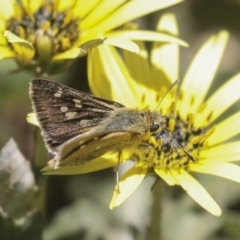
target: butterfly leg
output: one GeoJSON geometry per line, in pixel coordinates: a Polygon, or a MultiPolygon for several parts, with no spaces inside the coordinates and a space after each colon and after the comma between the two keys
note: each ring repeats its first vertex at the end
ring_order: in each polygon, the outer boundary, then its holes
{"type": "Polygon", "coordinates": [[[121,153],[123,152],[119,152],[118,155],[118,160],[116,168],[116,189],[117,193],[120,193],[119,180],[119,169],[121,157],[121,153]]]}

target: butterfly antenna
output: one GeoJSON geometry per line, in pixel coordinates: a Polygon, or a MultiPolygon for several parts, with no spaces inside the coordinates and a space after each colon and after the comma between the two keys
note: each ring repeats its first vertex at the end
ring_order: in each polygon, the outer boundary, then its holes
{"type": "Polygon", "coordinates": [[[182,147],[181,147],[177,141],[176,142],[176,143],[178,147],[179,148],[183,151],[188,158],[194,163],[196,163],[196,159],[182,147]]]}
{"type": "Polygon", "coordinates": [[[180,81],[180,79],[177,79],[169,88],[165,93],[158,104],[157,108],[156,109],[156,110],[159,109],[160,106],[165,97],[175,85],[177,85],[180,81]]]}

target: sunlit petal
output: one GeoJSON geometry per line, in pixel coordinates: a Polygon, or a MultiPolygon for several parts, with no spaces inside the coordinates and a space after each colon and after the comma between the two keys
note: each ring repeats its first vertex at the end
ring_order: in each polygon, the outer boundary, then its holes
{"type": "Polygon", "coordinates": [[[202,165],[191,165],[189,168],[190,171],[192,171],[204,173],[218,176],[224,178],[240,183],[240,167],[234,164],[228,163],[223,163],[225,162],[220,163],[214,162],[216,163],[209,162],[211,163],[206,162],[202,165]]]}
{"type": "Polygon", "coordinates": [[[223,161],[227,162],[234,161],[239,161],[240,159],[240,141],[235,141],[237,142],[233,142],[217,145],[219,146],[214,147],[201,151],[200,156],[201,161],[205,161],[206,160],[210,162],[217,161],[215,162],[219,163],[223,161]]]}
{"type": "Polygon", "coordinates": [[[27,116],[27,122],[28,122],[36,126],[39,126],[39,124],[35,113],[29,113],[27,116]]]}
{"type": "Polygon", "coordinates": [[[139,54],[134,54],[128,51],[123,51],[123,54],[125,63],[129,70],[130,75],[138,82],[138,84],[144,85],[150,88],[153,88],[154,81],[151,77],[151,68],[148,61],[147,60],[149,56],[148,57],[148,52],[143,42],[138,42],[138,47],[139,45],[140,50],[139,54]]]}
{"type": "Polygon", "coordinates": [[[209,146],[210,145],[214,145],[225,141],[238,134],[239,134],[240,130],[239,125],[240,116],[240,112],[238,112],[225,119],[221,122],[215,126],[215,128],[214,132],[208,139],[209,146]]]}
{"type": "Polygon", "coordinates": [[[33,57],[35,53],[35,51],[32,44],[29,42],[17,36],[9,31],[4,31],[4,36],[7,38],[8,42],[12,43],[14,50],[17,54],[17,56],[20,62],[22,62],[22,64],[27,64],[33,57]]]}
{"type": "MultiPolygon", "coordinates": [[[[0,30],[3,31],[4,31],[5,27],[5,23],[4,19],[1,19],[0,17],[0,30]]],[[[2,34],[1,37],[2,38],[3,38],[2,34]]]]}
{"type": "Polygon", "coordinates": [[[10,49],[6,47],[1,47],[0,45],[0,59],[11,58],[15,56],[15,53],[10,49]]]}
{"type": "Polygon", "coordinates": [[[218,35],[210,38],[203,46],[195,57],[190,66],[182,82],[181,88],[184,93],[184,97],[178,109],[181,109],[180,113],[183,118],[187,118],[187,113],[192,112],[196,112],[198,107],[202,102],[207,93],[209,88],[211,85],[221,59],[224,50],[228,39],[228,33],[225,31],[221,31],[218,35]]]}
{"type": "Polygon", "coordinates": [[[179,184],[173,176],[170,171],[165,171],[167,170],[155,168],[154,170],[156,174],[160,176],[167,184],[171,186],[178,185],[179,185],[179,184]]]}
{"type": "Polygon", "coordinates": [[[139,163],[141,164],[138,164],[125,173],[120,179],[119,186],[120,194],[118,191],[116,185],[115,189],[110,205],[110,209],[114,209],[113,208],[118,206],[124,202],[135,190],[143,180],[147,174],[148,166],[143,163],[139,163]]]}
{"type": "Polygon", "coordinates": [[[2,18],[6,19],[10,17],[14,14],[14,9],[15,1],[13,0],[10,0],[6,1],[1,1],[0,16],[2,18]]]}
{"type": "MultiPolygon", "coordinates": [[[[77,0],[79,1],[75,1],[75,7],[72,9],[73,11],[74,16],[78,17],[78,16],[82,19],[84,19],[84,22],[88,20],[87,19],[91,21],[94,21],[94,19],[88,19],[87,16],[88,16],[90,12],[92,12],[95,7],[96,9],[97,4],[99,4],[99,0],[90,0],[92,1],[84,0],[77,0]]],[[[83,26],[80,27],[83,28],[83,26]]]]}
{"type": "MultiPolygon", "coordinates": [[[[173,42],[169,43],[163,42],[165,43],[154,42],[151,53],[152,72],[152,76],[156,83],[161,81],[155,81],[160,78],[163,85],[167,81],[171,83],[175,82],[179,77],[179,45],[173,42]]],[[[178,28],[176,19],[173,14],[165,14],[159,21],[157,28],[157,30],[169,33],[172,36],[178,36],[178,28]]],[[[160,86],[156,86],[156,89],[160,89],[160,86]]]]}
{"type": "Polygon", "coordinates": [[[79,56],[80,55],[85,55],[88,53],[83,49],[82,48],[82,52],[80,48],[74,48],[72,49],[71,49],[67,51],[63,52],[65,53],[58,54],[53,57],[53,60],[69,59],[73,59],[79,56]]]}
{"type": "Polygon", "coordinates": [[[200,205],[215,216],[220,216],[221,214],[221,210],[217,204],[203,187],[200,183],[187,172],[183,170],[181,170],[181,171],[178,175],[176,171],[174,175],[174,176],[186,192],[200,205]]]}
{"type": "Polygon", "coordinates": [[[17,36],[9,31],[4,31],[4,36],[7,38],[8,42],[13,43],[25,43],[27,49],[28,48],[34,49],[31,43],[17,36]]]}
{"type": "Polygon", "coordinates": [[[203,125],[207,123],[206,120],[209,114],[211,114],[211,122],[213,121],[225,111],[234,103],[240,98],[239,92],[240,84],[240,73],[239,73],[230,79],[217,90],[213,93],[207,101],[207,103],[206,107],[203,112],[196,117],[196,122],[195,122],[197,126],[203,125]]]}
{"type": "Polygon", "coordinates": [[[58,1],[57,4],[57,10],[60,11],[64,11],[62,10],[67,9],[73,7],[73,5],[75,1],[76,0],[70,0],[66,1],[58,1]]]}
{"type": "Polygon", "coordinates": [[[89,82],[90,86],[93,93],[98,96],[101,96],[108,99],[112,99],[123,104],[127,106],[138,106],[138,99],[136,98],[137,92],[134,82],[124,64],[122,60],[119,56],[116,50],[112,46],[104,45],[99,47],[92,50],[90,55],[88,59],[89,67],[88,66],[89,82]],[[112,80],[110,85],[109,79],[112,80]],[[112,91],[114,88],[114,94],[112,91]]]}
{"type": "Polygon", "coordinates": [[[143,1],[145,0],[141,0],[137,1],[130,1],[126,4],[119,8],[110,15],[105,19],[98,24],[95,28],[92,28],[93,31],[100,32],[106,32],[117,27],[122,24],[134,19],[142,16],[155,11],[165,8],[177,3],[181,2],[183,0],[163,0],[159,1],[153,0],[143,1]]]}
{"type": "Polygon", "coordinates": [[[135,53],[139,53],[139,48],[137,44],[127,39],[122,38],[118,37],[111,37],[107,38],[104,42],[107,44],[108,44],[124,49],[135,53]]]}
{"type": "MultiPolygon", "coordinates": [[[[122,4],[126,2],[125,0],[114,0],[116,1],[108,0],[103,0],[105,1],[95,2],[93,0],[95,7],[92,7],[92,11],[91,11],[83,22],[81,27],[84,29],[88,29],[102,21],[108,19],[108,15],[112,14],[118,7],[122,4]],[[96,6],[97,3],[97,8],[96,6]]],[[[88,2],[90,1],[86,1],[84,2],[88,2]]]]}
{"type": "MultiPolygon", "coordinates": [[[[53,166],[47,166],[45,167],[41,170],[43,175],[68,175],[83,174],[101,170],[115,166],[116,166],[117,162],[116,161],[117,157],[116,155],[112,155],[112,158],[109,157],[108,159],[103,158],[103,157],[90,161],[90,162],[83,165],[73,166],[66,166],[57,168],[53,168],[53,166]]],[[[51,161],[54,161],[52,159],[50,162],[51,165],[51,161]]]]}
{"type": "Polygon", "coordinates": [[[155,106],[153,107],[155,110],[161,98],[166,91],[167,87],[169,87],[169,83],[164,85],[164,78],[160,77],[156,79],[152,77],[152,74],[154,66],[150,66],[148,59],[149,57],[148,52],[146,48],[144,43],[138,42],[140,50],[140,54],[134,54],[128,51],[123,51],[123,57],[126,65],[131,76],[137,84],[138,90],[136,97],[138,97],[140,102],[139,101],[138,107],[155,106]],[[163,92],[161,90],[165,87],[163,92]]]}
{"type": "Polygon", "coordinates": [[[123,30],[119,31],[114,31],[110,33],[107,34],[108,37],[117,37],[115,36],[121,37],[130,38],[128,39],[139,41],[157,41],[167,43],[173,43],[178,44],[178,45],[187,47],[188,45],[186,42],[178,38],[167,34],[155,32],[156,31],[138,30],[123,30]]]}
{"type": "Polygon", "coordinates": [[[40,5],[41,7],[42,1],[40,0],[33,1],[25,0],[21,0],[22,4],[24,7],[24,8],[29,9],[27,10],[31,13],[33,13],[39,9],[40,5]]]}

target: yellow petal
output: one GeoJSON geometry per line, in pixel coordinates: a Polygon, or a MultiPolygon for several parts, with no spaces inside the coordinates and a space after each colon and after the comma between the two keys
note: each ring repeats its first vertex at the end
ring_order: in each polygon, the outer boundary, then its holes
{"type": "Polygon", "coordinates": [[[58,6],[57,10],[60,11],[60,12],[65,10],[69,8],[73,8],[74,6],[74,4],[75,0],[71,0],[65,1],[60,0],[59,2],[58,0],[57,8],[58,6]]]}
{"type": "MultiPolygon", "coordinates": [[[[171,83],[175,82],[179,77],[179,44],[172,42],[166,43],[161,43],[154,41],[151,52],[152,75],[152,78],[156,79],[160,79],[162,80],[157,82],[163,82],[167,81],[171,83]]],[[[178,28],[176,19],[174,14],[164,14],[160,19],[157,28],[158,31],[168,32],[167,33],[173,36],[178,36],[178,28]]],[[[156,89],[160,89],[159,85],[156,89]]]]}
{"type": "Polygon", "coordinates": [[[81,52],[81,55],[85,55],[87,52],[84,50],[83,49],[82,52],[80,48],[74,48],[72,49],[71,49],[60,54],[55,55],[53,58],[53,60],[69,59],[73,59],[79,56],[81,52]]]}
{"type": "Polygon", "coordinates": [[[14,52],[8,47],[7,46],[1,47],[0,45],[0,60],[2,59],[11,58],[15,58],[16,56],[14,52]]]}
{"type": "Polygon", "coordinates": [[[7,38],[8,42],[12,43],[16,56],[21,64],[25,65],[26,64],[32,59],[35,53],[35,51],[33,45],[29,42],[17,36],[9,31],[4,31],[4,36],[7,38]]]}
{"type": "Polygon", "coordinates": [[[14,11],[14,6],[16,3],[17,2],[13,0],[9,0],[7,1],[1,1],[0,13],[0,17],[4,19],[9,19],[12,15],[13,17],[14,11]]]}
{"type": "Polygon", "coordinates": [[[207,105],[203,112],[200,114],[198,114],[195,120],[195,125],[200,126],[205,125],[206,123],[210,124],[206,120],[209,114],[212,112],[211,122],[215,120],[218,117],[225,111],[240,98],[239,90],[240,86],[240,73],[239,73],[233,77],[224,84],[216,91],[215,91],[207,101],[207,105]]]}
{"type": "MultiPolygon", "coordinates": [[[[6,47],[4,46],[9,47],[8,44],[7,40],[1,32],[0,37],[0,46],[2,47],[6,47]]],[[[3,32],[5,28],[5,24],[2,29],[0,25],[0,31],[3,32]]],[[[0,19],[0,23],[1,25],[1,21],[0,19]]]]}
{"type": "Polygon", "coordinates": [[[165,8],[177,3],[181,2],[183,0],[160,0],[162,1],[150,0],[146,1],[144,0],[140,0],[138,1],[128,1],[128,2],[124,4],[115,11],[114,11],[109,15],[94,28],[91,29],[91,31],[98,32],[106,32],[119,26],[134,19],[145,15],[152,12],[165,8]]]}
{"type": "Polygon", "coordinates": [[[115,37],[109,37],[104,41],[107,45],[108,44],[124,49],[135,53],[139,53],[139,48],[137,44],[127,39],[115,37]]]}
{"type": "MultiPolygon", "coordinates": [[[[95,6],[99,4],[99,0],[90,0],[92,1],[84,0],[77,0],[79,1],[75,1],[75,6],[72,10],[75,17],[80,17],[82,20],[81,27],[83,30],[83,26],[87,24],[85,22],[88,18],[87,16],[97,7],[95,6]]],[[[90,21],[94,21],[93,19],[89,19],[90,21]]]]}
{"type": "Polygon", "coordinates": [[[136,87],[134,80],[131,77],[123,62],[118,53],[113,47],[104,44],[96,48],[92,49],[88,57],[88,75],[90,87],[94,95],[109,99],[112,99],[125,105],[129,107],[138,106],[138,98],[136,97],[138,93],[136,87]]]}
{"type": "Polygon", "coordinates": [[[204,173],[218,176],[224,178],[240,183],[240,167],[234,164],[230,163],[223,163],[225,162],[217,163],[219,162],[214,163],[210,162],[210,163],[205,162],[203,165],[197,165],[197,164],[189,166],[189,170],[191,171],[204,173]]]}
{"type": "Polygon", "coordinates": [[[124,202],[135,190],[140,184],[145,177],[147,173],[148,169],[148,167],[146,164],[140,163],[138,164],[136,164],[133,168],[128,171],[120,178],[119,187],[120,193],[115,189],[117,189],[117,185],[115,188],[114,192],[110,205],[110,209],[114,209],[113,208],[118,206],[124,202]]]}
{"type": "Polygon", "coordinates": [[[166,43],[175,43],[185,47],[189,45],[184,41],[178,38],[167,34],[161,33],[155,32],[157,31],[139,30],[119,30],[117,31],[113,31],[107,34],[108,37],[120,37],[138,41],[158,41],[166,43]]]}
{"type": "Polygon", "coordinates": [[[125,64],[127,67],[130,74],[133,78],[137,84],[138,91],[136,96],[134,93],[135,97],[139,99],[138,107],[141,108],[151,107],[151,109],[156,109],[160,99],[166,91],[166,89],[170,86],[170,82],[166,78],[166,76],[162,76],[159,74],[157,78],[153,77],[154,66],[149,65],[149,57],[148,52],[143,42],[138,42],[140,50],[140,54],[134,54],[128,51],[123,51],[123,56],[125,64]],[[165,86],[165,91],[164,89],[165,86]]]}
{"type": "Polygon", "coordinates": [[[200,156],[200,160],[201,162],[206,160],[207,161],[211,162],[215,161],[219,163],[221,161],[229,161],[227,162],[234,161],[239,161],[240,159],[240,141],[235,141],[237,142],[233,142],[222,144],[218,146],[214,147],[201,151],[200,156]]]}
{"type": "Polygon", "coordinates": [[[42,5],[42,1],[40,0],[28,1],[30,0],[21,0],[22,6],[23,4],[24,9],[28,9],[30,11],[28,12],[34,14],[41,6],[42,5]]]}
{"type": "MultiPolygon", "coordinates": [[[[99,1],[95,3],[95,6],[92,6],[92,10],[87,16],[82,23],[81,26],[82,29],[88,29],[92,27],[93,25],[97,25],[99,23],[103,20],[108,18],[108,15],[112,14],[117,8],[123,4],[127,3],[126,2],[125,0],[114,0],[116,1],[109,0],[105,0],[99,2],[99,1]],[[97,8],[96,6],[97,4],[97,8]]],[[[88,2],[90,1],[85,1],[88,2]]]]}
{"type": "Polygon", "coordinates": [[[28,122],[34,125],[39,126],[39,124],[35,113],[29,113],[27,116],[27,122],[28,122]]]}
{"type": "MultiPolygon", "coordinates": [[[[151,74],[151,68],[148,61],[148,52],[146,48],[145,47],[144,43],[140,42],[138,42],[138,47],[139,45],[140,50],[139,54],[134,54],[128,51],[123,51],[124,60],[125,64],[127,67],[130,74],[138,83],[139,84],[147,86],[147,88],[151,88],[155,90],[156,91],[155,85],[156,79],[152,79],[151,74]]],[[[148,89],[146,89],[146,94],[148,91],[148,89]]]]}
{"type": "Polygon", "coordinates": [[[180,184],[175,180],[177,179],[174,179],[170,171],[168,171],[161,169],[154,169],[155,173],[161,177],[167,184],[171,186],[178,185],[180,184]]]}
{"type": "Polygon", "coordinates": [[[203,187],[199,182],[188,173],[184,170],[180,170],[182,171],[180,173],[176,171],[174,172],[174,176],[186,192],[201,206],[212,214],[216,216],[220,216],[221,214],[221,210],[217,204],[203,187]]]}
{"type": "Polygon", "coordinates": [[[195,57],[190,66],[182,82],[181,88],[184,93],[184,97],[178,109],[182,109],[180,111],[181,116],[185,119],[189,112],[196,112],[198,107],[203,101],[211,85],[219,64],[228,39],[228,32],[222,30],[217,36],[213,36],[204,44],[195,57]],[[191,100],[194,96],[194,101],[191,100]]]}
{"type": "Polygon", "coordinates": [[[31,43],[19,37],[11,32],[7,30],[5,31],[4,32],[4,36],[7,38],[8,42],[13,43],[25,43],[26,47],[29,48],[33,49],[33,47],[31,43]]]}
{"type": "Polygon", "coordinates": [[[47,166],[45,167],[41,170],[43,175],[68,175],[83,174],[97,171],[116,166],[117,162],[117,160],[116,162],[117,156],[113,154],[112,153],[112,157],[110,157],[107,159],[106,159],[103,157],[97,158],[99,159],[91,160],[90,162],[83,165],[73,166],[67,166],[61,167],[54,169],[52,165],[51,167],[51,163],[54,161],[52,159],[50,162],[50,166],[47,166]]]}
{"type": "Polygon", "coordinates": [[[239,134],[240,130],[239,125],[240,116],[240,112],[237,112],[231,116],[223,120],[223,121],[216,125],[214,130],[213,134],[209,136],[208,140],[209,146],[214,145],[225,141],[238,134],[239,134]]]}

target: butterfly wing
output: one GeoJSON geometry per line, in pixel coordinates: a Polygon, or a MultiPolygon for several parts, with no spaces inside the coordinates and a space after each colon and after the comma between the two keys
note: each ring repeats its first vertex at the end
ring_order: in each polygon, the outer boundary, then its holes
{"type": "Polygon", "coordinates": [[[77,136],[68,141],[61,146],[55,158],[54,167],[56,168],[60,166],[75,166],[84,164],[98,157],[99,157],[108,152],[117,152],[127,148],[136,144],[140,141],[139,132],[123,132],[125,131],[114,132],[104,131],[100,133],[91,132],[83,135],[77,136]]]}
{"type": "Polygon", "coordinates": [[[33,108],[39,122],[44,140],[49,151],[55,154],[57,153],[60,146],[69,140],[75,137],[90,131],[91,129],[105,121],[115,109],[124,108],[124,106],[116,102],[99,98],[94,96],[71,88],[59,83],[43,79],[34,79],[30,84],[29,93],[32,100],[33,108]]]}
{"type": "Polygon", "coordinates": [[[75,137],[62,144],[55,158],[56,162],[55,167],[59,166],[68,165],[76,165],[83,164],[108,152],[120,152],[129,148],[135,146],[142,141],[147,134],[148,130],[148,125],[146,124],[147,112],[132,109],[122,108],[118,109],[111,113],[110,117],[106,119],[102,124],[91,129],[89,131],[75,137]]]}

